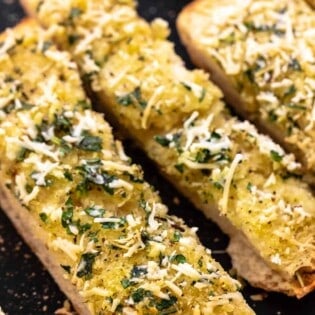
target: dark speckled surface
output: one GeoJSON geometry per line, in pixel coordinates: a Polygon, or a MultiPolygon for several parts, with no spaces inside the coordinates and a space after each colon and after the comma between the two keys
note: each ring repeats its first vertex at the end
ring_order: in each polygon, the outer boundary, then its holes
{"type": "MultiPolygon", "coordinates": [[[[0,210],[0,304],[7,315],[30,315],[53,314],[63,303],[66,298],[60,291],[48,273],[17,234],[5,215],[0,210]]],[[[228,256],[224,252],[228,240],[213,223],[208,220],[187,201],[174,191],[169,184],[159,176],[156,168],[145,157],[143,153],[127,142],[125,144],[128,154],[132,156],[135,162],[142,164],[145,170],[146,179],[159,190],[164,201],[169,205],[171,212],[183,218],[189,226],[199,226],[199,236],[203,244],[213,250],[213,255],[228,271],[231,267],[228,256]]],[[[315,293],[311,294],[299,301],[279,294],[270,294],[262,301],[254,301],[249,297],[264,291],[252,288],[246,284],[243,292],[249,303],[259,315],[315,315],[315,293]]],[[[150,20],[158,16],[165,18],[169,21],[173,31],[170,38],[176,43],[176,50],[184,59],[189,67],[191,67],[185,51],[179,43],[177,34],[174,30],[174,24],[177,13],[189,0],[162,0],[158,1],[146,0],[140,0],[139,10],[141,15],[150,20]]],[[[0,29],[16,24],[23,16],[22,11],[15,0],[0,0],[0,29]]]]}

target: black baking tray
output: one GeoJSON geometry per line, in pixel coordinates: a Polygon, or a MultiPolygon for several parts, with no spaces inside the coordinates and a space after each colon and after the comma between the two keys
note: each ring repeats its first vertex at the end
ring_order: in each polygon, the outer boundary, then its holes
{"type": "MultiPolygon", "coordinates": [[[[0,304],[7,315],[31,315],[54,314],[56,310],[62,306],[66,298],[39,261],[20,237],[2,211],[0,211],[0,304]]],[[[213,256],[223,265],[226,270],[231,270],[231,264],[225,249],[228,243],[228,239],[215,224],[208,220],[159,175],[156,167],[147,159],[143,153],[127,141],[125,145],[127,153],[132,157],[133,161],[143,166],[147,180],[159,190],[164,202],[169,206],[171,213],[183,218],[189,226],[195,226],[199,228],[198,234],[203,244],[213,250],[213,256]]],[[[275,293],[266,293],[260,289],[253,288],[244,282],[243,293],[248,302],[258,315],[315,315],[315,292],[300,300],[275,293]],[[262,301],[255,301],[256,295],[264,297],[262,301]]],[[[139,0],[139,12],[144,18],[151,20],[156,17],[162,17],[169,22],[172,32],[170,38],[174,43],[176,50],[185,61],[188,67],[192,68],[185,50],[180,44],[175,27],[175,20],[178,12],[190,1],[186,0],[162,0],[158,1],[146,0],[139,0]]],[[[17,1],[11,0],[0,0],[0,31],[16,24],[23,18],[24,14],[17,1]]]]}

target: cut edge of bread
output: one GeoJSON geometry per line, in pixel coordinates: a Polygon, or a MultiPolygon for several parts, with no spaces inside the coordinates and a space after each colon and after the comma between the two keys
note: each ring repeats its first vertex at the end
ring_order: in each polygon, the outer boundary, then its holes
{"type": "MultiPolygon", "coordinates": [[[[218,223],[218,224],[231,238],[228,251],[232,259],[232,262],[239,275],[241,276],[253,285],[269,291],[278,291],[297,298],[301,298],[315,289],[315,270],[308,271],[303,272],[300,279],[306,284],[303,288],[297,279],[293,279],[289,282],[282,277],[279,272],[274,271],[259,255],[241,232],[235,233],[225,229],[226,225],[221,223],[222,219],[217,220],[217,215],[213,217],[213,210],[210,206],[201,204],[196,198],[191,197],[192,202],[208,216],[218,223]],[[286,280],[287,286],[282,282],[286,280]]],[[[254,122],[261,131],[268,134],[289,151],[293,152],[298,156],[300,160],[303,160],[303,154],[294,146],[289,146],[285,143],[283,135],[272,127],[273,126],[255,116],[249,117],[248,111],[246,111],[246,105],[228,77],[215,61],[205,55],[203,51],[192,37],[191,32],[187,29],[191,24],[191,14],[199,4],[199,0],[195,0],[187,5],[181,12],[178,17],[176,22],[179,35],[182,42],[186,48],[193,63],[199,67],[204,69],[210,73],[212,81],[218,85],[224,93],[225,99],[235,110],[239,115],[254,122]]],[[[312,183],[314,177],[310,174],[306,179],[312,183]]],[[[186,197],[188,192],[182,191],[186,197]]]]}

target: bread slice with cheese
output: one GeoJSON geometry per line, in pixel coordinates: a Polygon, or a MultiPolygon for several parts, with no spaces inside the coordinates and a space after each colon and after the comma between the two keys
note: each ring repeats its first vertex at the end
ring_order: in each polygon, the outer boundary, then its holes
{"type": "Polygon", "coordinates": [[[196,235],[196,229],[190,229],[178,218],[167,214],[167,209],[151,186],[143,180],[141,168],[131,163],[120,143],[114,140],[110,126],[104,121],[103,116],[91,110],[89,101],[83,91],[76,66],[70,59],[67,53],[58,51],[50,40],[49,34],[45,33],[32,21],[25,21],[14,29],[0,36],[0,165],[1,169],[0,204],[17,229],[48,269],[60,287],[68,296],[79,314],[233,314],[254,315],[242,297],[239,283],[231,278],[212,258],[210,252],[201,245],[196,235]]]}
{"type": "Polygon", "coordinates": [[[314,94],[315,82],[314,78],[315,70],[313,64],[315,60],[314,44],[315,24],[315,13],[304,0],[291,0],[270,1],[266,0],[254,1],[227,0],[217,1],[198,0],[193,2],[182,11],[177,20],[178,29],[182,40],[187,48],[194,63],[210,71],[215,81],[220,85],[228,101],[240,114],[256,123],[290,151],[295,153],[303,165],[306,178],[314,185],[315,163],[315,154],[313,148],[313,144],[315,140],[315,113],[314,94]]]}
{"type": "Polygon", "coordinates": [[[299,179],[299,164],[279,146],[265,136],[258,133],[254,126],[247,122],[241,122],[231,115],[222,100],[221,91],[209,81],[208,75],[200,70],[189,71],[185,68],[181,59],[175,54],[172,43],[167,40],[169,29],[164,21],[157,19],[149,23],[137,16],[133,1],[64,1],[24,1],[25,6],[49,31],[62,48],[70,51],[79,68],[86,85],[98,100],[99,107],[145,150],[150,157],[157,163],[166,177],[198,207],[209,217],[216,221],[231,237],[230,252],[235,268],[252,284],[263,288],[301,297],[315,288],[315,199],[307,185],[299,179]]]}

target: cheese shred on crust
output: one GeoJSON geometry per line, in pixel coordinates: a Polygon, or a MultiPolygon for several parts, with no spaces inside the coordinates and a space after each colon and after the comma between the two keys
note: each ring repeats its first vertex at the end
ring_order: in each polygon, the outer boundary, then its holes
{"type": "MultiPolygon", "coordinates": [[[[198,306],[202,314],[253,314],[239,292],[240,284],[228,276],[198,241],[194,229],[190,229],[179,219],[167,214],[167,210],[149,184],[144,181],[141,168],[131,164],[120,143],[114,141],[110,128],[101,115],[93,112],[81,86],[78,73],[66,53],[60,54],[52,44],[47,33],[41,32],[34,23],[25,23],[0,38],[1,55],[0,66],[0,93],[2,117],[0,124],[0,149],[1,179],[30,214],[33,222],[18,222],[25,225],[33,223],[45,234],[45,245],[62,268],[64,277],[74,285],[92,314],[167,314],[174,313],[189,314],[192,304],[198,306]],[[193,285],[192,281],[203,284],[202,289],[193,285]],[[218,304],[214,301],[214,297],[225,302],[218,304]],[[208,264],[214,267],[208,270],[208,264]]],[[[122,6],[118,18],[123,20],[130,11],[129,7],[122,6]]],[[[67,8],[67,1],[48,1],[60,8],[67,8]]],[[[72,12],[72,20],[80,12],[78,8],[72,12]]],[[[87,47],[91,39],[85,39],[87,47]]]]}
{"type": "MultiPolygon", "coordinates": [[[[188,71],[174,51],[173,46],[166,38],[170,32],[166,23],[158,19],[148,23],[137,16],[133,1],[76,1],[66,0],[67,11],[50,1],[41,1],[36,14],[43,25],[54,31],[55,37],[60,46],[71,52],[80,68],[86,82],[103,102],[104,110],[116,118],[124,130],[137,141],[173,182],[210,216],[215,208],[235,228],[245,235],[250,244],[263,260],[288,286],[285,293],[302,296],[312,289],[307,270],[313,271],[315,267],[314,234],[315,223],[314,208],[315,199],[307,186],[298,179],[300,175],[300,165],[269,138],[260,135],[249,122],[240,126],[240,121],[232,117],[221,100],[222,92],[209,81],[207,74],[200,70],[188,71]],[[99,71],[87,71],[86,63],[87,55],[99,66],[99,71]],[[296,276],[297,271],[304,280],[305,287],[301,288],[296,276]],[[272,180],[265,184],[272,174],[272,180]],[[242,163],[238,160],[242,155],[242,163]],[[73,11],[78,13],[73,17],[73,11]],[[298,244],[308,244],[302,247],[298,244]]],[[[269,102],[275,97],[268,94],[262,96],[269,102]]],[[[261,1],[256,2],[254,10],[260,11],[261,1]]],[[[287,36],[290,40],[290,24],[286,24],[287,36]]],[[[226,63],[233,65],[229,53],[226,63]]],[[[240,32],[248,31],[240,24],[240,32]]],[[[213,20],[225,21],[218,16],[213,20]]],[[[242,6],[251,1],[242,1],[242,6]]]]}

